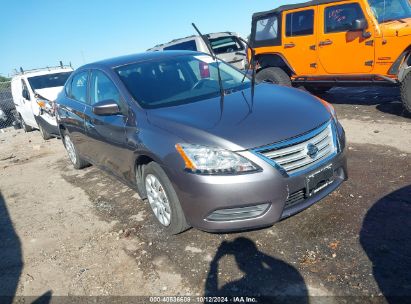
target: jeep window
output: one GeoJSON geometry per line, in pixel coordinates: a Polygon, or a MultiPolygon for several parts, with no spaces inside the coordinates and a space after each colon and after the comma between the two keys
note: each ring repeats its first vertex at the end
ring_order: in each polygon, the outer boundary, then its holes
{"type": "Polygon", "coordinates": [[[255,41],[265,41],[275,39],[277,39],[278,35],[278,20],[277,16],[271,16],[266,18],[260,19],[256,21],[256,26],[255,41]]]}
{"type": "Polygon", "coordinates": [[[190,40],[188,41],[176,44],[166,47],[164,47],[164,50],[182,50],[197,51],[196,43],[195,40],[190,40]]]}
{"type": "Polygon", "coordinates": [[[209,39],[211,46],[213,50],[216,54],[230,53],[231,52],[240,51],[244,49],[243,45],[242,45],[237,37],[231,36],[225,37],[216,38],[212,39],[209,39]]]}
{"type": "MultiPolygon", "coordinates": [[[[210,55],[181,55],[179,56],[130,64],[116,68],[115,70],[127,89],[136,101],[144,108],[155,108],[175,106],[199,101],[220,96],[220,89],[216,64],[210,55]]],[[[244,75],[233,67],[220,61],[220,68],[223,87],[227,94],[250,87],[250,80],[247,78],[242,82],[244,75]]]]}
{"type": "Polygon", "coordinates": [[[93,70],[91,78],[90,95],[90,101],[91,105],[92,105],[101,101],[109,100],[113,100],[119,105],[121,104],[120,99],[120,94],[118,90],[112,81],[102,72],[97,70],[93,70]]]}
{"type": "Polygon", "coordinates": [[[314,32],[314,10],[304,10],[306,11],[301,11],[293,13],[287,14],[286,19],[286,36],[289,37],[312,35],[314,32]]]}
{"type": "Polygon", "coordinates": [[[64,86],[65,83],[71,74],[71,72],[65,72],[61,73],[57,73],[38,76],[30,77],[29,76],[28,81],[30,85],[33,90],[54,87],[59,87],[64,86]]]}
{"type": "Polygon", "coordinates": [[[379,23],[387,22],[395,20],[407,18],[411,18],[411,4],[409,0],[368,0],[372,10],[375,16],[379,23]]]}
{"type": "Polygon", "coordinates": [[[362,9],[358,3],[350,3],[352,4],[347,4],[327,7],[325,10],[325,33],[346,32],[352,30],[353,22],[358,19],[365,19],[362,9]]]}
{"type": "Polygon", "coordinates": [[[88,75],[88,71],[83,71],[73,76],[71,86],[71,92],[70,96],[71,98],[81,102],[85,103],[87,99],[87,91],[88,75]]]}

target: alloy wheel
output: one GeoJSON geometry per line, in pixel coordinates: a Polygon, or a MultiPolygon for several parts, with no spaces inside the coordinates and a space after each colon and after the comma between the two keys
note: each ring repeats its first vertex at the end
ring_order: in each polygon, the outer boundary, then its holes
{"type": "Polygon", "coordinates": [[[152,174],[148,174],[145,179],[145,186],[149,203],[152,210],[154,214],[160,223],[164,226],[169,226],[171,222],[171,210],[169,201],[167,195],[163,186],[160,182],[158,178],[152,174]]]}

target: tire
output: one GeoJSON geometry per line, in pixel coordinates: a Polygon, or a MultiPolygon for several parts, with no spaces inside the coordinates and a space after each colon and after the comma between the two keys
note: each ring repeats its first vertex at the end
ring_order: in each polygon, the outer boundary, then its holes
{"type": "Polygon", "coordinates": [[[333,86],[323,86],[319,87],[311,86],[304,86],[305,89],[309,92],[314,95],[320,95],[325,93],[329,91],[332,87],[333,86]]]}
{"type": "Polygon", "coordinates": [[[20,117],[20,122],[21,126],[26,133],[29,132],[30,132],[34,129],[33,128],[27,125],[26,124],[24,120],[20,114],[19,119],[20,117]]]}
{"type": "Polygon", "coordinates": [[[38,126],[39,126],[39,130],[41,135],[44,140],[48,140],[54,137],[48,133],[43,127],[40,123],[38,126]]]}
{"type": "Polygon", "coordinates": [[[408,73],[405,77],[401,83],[400,90],[400,92],[401,100],[405,109],[410,113],[411,113],[411,72],[408,72],[408,73]]]}
{"type": "Polygon", "coordinates": [[[143,182],[147,196],[147,200],[160,227],[168,234],[173,235],[178,234],[190,228],[186,220],[177,195],[169,179],[163,169],[154,161],[143,167],[143,182]],[[153,177],[159,182],[157,184],[153,178],[153,177]]]}
{"type": "Polygon", "coordinates": [[[76,148],[72,141],[68,132],[64,132],[66,133],[63,133],[63,139],[64,145],[68,154],[69,158],[75,169],[81,169],[88,166],[90,164],[89,163],[80,157],[76,148]]]}
{"type": "Polygon", "coordinates": [[[275,84],[287,86],[291,87],[292,86],[290,77],[289,76],[283,69],[276,67],[270,67],[264,69],[257,73],[256,78],[257,80],[261,82],[266,81],[271,82],[275,84]]]}

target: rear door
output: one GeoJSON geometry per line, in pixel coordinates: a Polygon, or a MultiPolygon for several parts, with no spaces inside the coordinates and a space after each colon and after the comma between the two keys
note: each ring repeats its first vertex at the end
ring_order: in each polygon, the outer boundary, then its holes
{"type": "Polygon", "coordinates": [[[283,54],[294,70],[299,75],[312,75],[317,73],[318,62],[317,61],[317,46],[316,48],[317,37],[316,26],[318,10],[317,6],[312,6],[314,7],[291,10],[284,13],[283,18],[283,54]]]}
{"type": "Polygon", "coordinates": [[[89,98],[89,102],[85,108],[85,127],[89,143],[87,152],[89,157],[94,160],[97,164],[119,176],[124,176],[126,171],[129,171],[130,164],[125,161],[128,157],[129,151],[125,131],[125,127],[127,120],[127,107],[117,87],[107,74],[101,70],[94,69],[91,73],[91,77],[89,98]],[[100,101],[112,100],[116,102],[124,114],[120,114],[107,116],[100,116],[93,113],[93,106],[100,101]]]}
{"type": "Polygon", "coordinates": [[[210,43],[213,50],[217,57],[231,64],[239,69],[244,69],[245,67],[246,56],[244,44],[236,36],[226,35],[228,36],[223,36],[216,38],[209,38],[210,43]]]}
{"type": "Polygon", "coordinates": [[[360,5],[360,3],[352,1],[347,1],[346,3],[340,4],[329,4],[320,6],[320,17],[324,24],[319,33],[319,57],[322,67],[327,73],[334,74],[358,74],[371,72],[374,64],[374,31],[371,21],[366,19],[365,8],[360,5]],[[362,30],[356,31],[352,30],[353,24],[355,20],[365,20],[369,23],[367,31],[371,35],[367,38],[365,38],[362,30]]]}

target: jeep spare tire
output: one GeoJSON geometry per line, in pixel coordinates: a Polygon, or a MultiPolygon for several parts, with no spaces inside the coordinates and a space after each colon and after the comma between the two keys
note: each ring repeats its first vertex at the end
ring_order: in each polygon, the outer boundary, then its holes
{"type": "Polygon", "coordinates": [[[289,86],[291,87],[291,80],[287,73],[282,69],[277,67],[270,67],[262,70],[257,73],[256,77],[257,81],[262,82],[267,81],[265,82],[269,82],[280,85],[289,86]]]}
{"type": "Polygon", "coordinates": [[[411,72],[408,72],[408,73],[405,77],[401,83],[400,89],[401,97],[402,102],[406,110],[410,113],[411,113],[411,72]]]}

